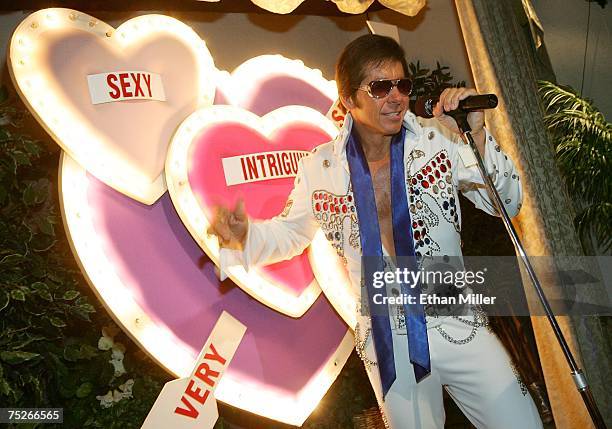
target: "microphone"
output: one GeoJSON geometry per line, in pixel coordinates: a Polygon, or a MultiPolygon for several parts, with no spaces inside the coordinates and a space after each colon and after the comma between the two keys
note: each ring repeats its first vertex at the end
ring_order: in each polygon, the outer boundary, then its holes
{"type": "MultiPolygon", "coordinates": [[[[476,110],[492,109],[498,106],[498,99],[496,95],[492,94],[483,94],[481,95],[469,96],[465,99],[460,101],[458,108],[445,114],[452,116],[456,112],[470,112],[476,110]]],[[[418,97],[414,103],[410,101],[410,110],[417,116],[425,118],[433,118],[433,110],[439,99],[439,96],[424,96],[422,97],[418,97]]]]}

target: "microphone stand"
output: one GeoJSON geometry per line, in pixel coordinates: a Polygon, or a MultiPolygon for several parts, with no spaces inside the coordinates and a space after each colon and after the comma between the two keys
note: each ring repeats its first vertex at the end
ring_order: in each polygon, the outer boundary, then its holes
{"type": "Polygon", "coordinates": [[[572,377],[594,424],[597,429],[606,429],[606,425],[595,401],[582,369],[578,366],[572,353],[565,339],[533,268],[511,222],[510,218],[494,185],[492,180],[487,173],[482,159],[471,133],[471,128],[467,120],[467,112],[459,109],[452,112],[445,112],[454,118],[465,139],[469,145],[477,161],[478,168],[493,199],[494,204],[503,222],[533,284],[544,309],[549,322],[571,370],[572,377]]]}

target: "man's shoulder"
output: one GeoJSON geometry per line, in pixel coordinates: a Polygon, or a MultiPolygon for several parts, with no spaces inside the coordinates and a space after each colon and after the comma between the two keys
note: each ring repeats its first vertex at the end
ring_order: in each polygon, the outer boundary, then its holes
{"type": "Polygon", "coordinates": [[[325,143],[315,147],[308,155],[303,158],[303,162],[305,167],[309,167],[317,164],[319,160],[323,159],[327,159],[333,154],[334,148],[334,141],[332,141],[325,143]]]}
{"type": "Polygon", "coordinates": [[[423,134],[427,136],[428,140],[432,140],[431,136],[441,136],[445,140],[451,142],[456,141],[457,137],[452,131],[442,125],[439,121],[434,118],[427,119],[425,118],[418,118],[418,121],[423,131],[423,134]]]}

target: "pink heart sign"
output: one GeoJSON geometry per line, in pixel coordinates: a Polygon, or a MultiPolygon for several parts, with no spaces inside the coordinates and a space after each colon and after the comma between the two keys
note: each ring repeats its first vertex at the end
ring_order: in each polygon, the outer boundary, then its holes
{"type": "Polygon", "coordinates": [[[70,9],[53,8],[41,10],[30,15],[18,26],[11,40],[9,56],[11,76],[24,102],[44,128],[69,155],[96,177],[120,192],[146,204],[155,202],[166,190],[163,171],[168,145],[174,131],[186,116],[201,107],[211,105],[214,99],[216,69],[206,45],[190,27],[173,18],[160,15],[144,15],[127,21],[116,29],[86,14],[70,9]]]}
{"type": "MultiPolygon", "coordinates": [[[[239,198],[244,199],[248,214],[253,219],[269,218],[282,212],[293,184],[299,158],[305,156],[316,146],[332,139],[338,131],[320,112],[301,106],[286,106],[260,117],[234,106],[214,106],[196,112],[186,119],[177,131],[169,148],[166,172],[169,191],[178,213],[191,234],[216,264],[219,260],[219,247],[216,238],[207,236],[206,232],[214,205],[221,203],[233,207],[239,198]]],[[[230,267],[228,274],[242,289],[263,303],[285,314],[295,317],[301,317],[320,294],[320,289],[315,279],[306,252],[290,260],[247,271],[241,266],[230,267]]]]}
{"type": "Polygon", "coordinates": [[[221,313],[226,310],[248,327],[245,335],[215,393],[215,398],[236,407],[273,419],[300,426],[316,406],[337,376],[353,349],[353,336],[324,296],[320,295],[306,313],[298,319],[286,316],[259,303],[229,281],[220,282],[214,270],[214,265],[203,253],[184,226],[167,194],[148,207],[115,191],[89,174],[76,162],[64,154],[60,171],[62,214],[71,246],[85,276],[101,301],[126,332],[161,365],[178,377],[186,377],[191,373],[195,359],[221,313]]]}
{"type": "Polygon", "coordinates": [[[256,114],[262,116],[280,107],[292,105],[308,106],[324,114],[327,113],[337,96],[337,90],[335,82],[326,80],[320,70],[307,67],[302,61],[289,59],[280,55],[262,55],[248,60],[237,67],[231,74],[225,71],[221,71],[216,75],[217,85],[217,91],[215,95],[215,104],[228,104],[239,106],[256,114]]]}

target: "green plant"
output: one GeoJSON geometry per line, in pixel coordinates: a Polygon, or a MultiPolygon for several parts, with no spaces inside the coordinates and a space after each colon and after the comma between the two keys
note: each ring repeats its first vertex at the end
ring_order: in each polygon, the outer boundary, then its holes
{"type": "Polygon", "coordinates": [[[69,248],[59,217],[56,179],[60,148],[52,141],[36,139],[20,130],[26,127],[36,132],[38,128],[15,96],[10,97],[4,87],[0,92],[0,402],[5,407],[64,407],[64,427],[122,427],[139,427],[167,377],[126,338],[118,336],[128,347],[102,350],[98,347],[102,326],[113,324],[92,297],[69,248]],[[103,408],[99,398],[116,390],[123,392],[125,399],[112,404],[108,409],[103,408]],[[125,373],[113,366],[119,359],[125,368],[125,373]]]}
{"type": "Polygon", "coordinates": [[[413,88],[411,96],[412,99],[426,95],[431,95],[438,96],[445,88],[452,87],[465,87],[465,81],[454,82],[448,66],[442,66],[436,61],[436,68],[432,70],[425,68],[421,68],[420,61],[408,64],[409,70],[409,74],[413,82],[413,88]]]}
{"type": "Polygon", "coordinates": [[[540,93],[546,107],[545,123],[551,132],[556,151],[557,162],[577,208],[575,224],[584,243],[590,243],[592,236],[605,253],[612,250],[612,170],[610,162],[612,155],[612,124],[606,120],[603,114],[587,99],[582,98],[571,88],[558,86],[550,82],[540,81],[540,93]]]}

